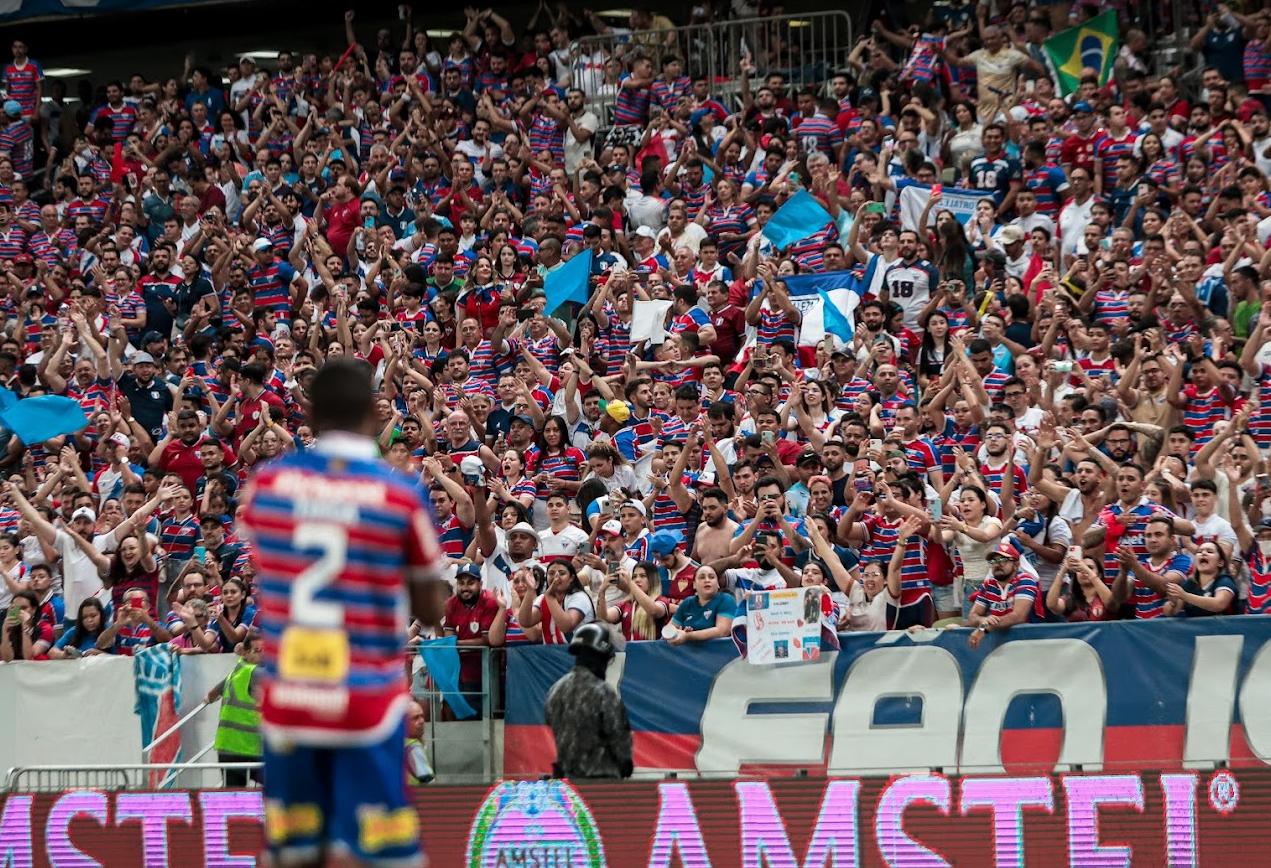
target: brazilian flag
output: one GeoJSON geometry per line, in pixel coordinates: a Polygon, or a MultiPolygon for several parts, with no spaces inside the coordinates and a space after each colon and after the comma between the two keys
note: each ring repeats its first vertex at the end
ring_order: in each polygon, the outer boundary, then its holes
{"type": "Polygon", "coordinates": [[[1083,68],[1091,68],[1098,74],[1100,86],[1106,83],[1112,72],[1118,44],[1118,30],[1115,10],[1108,10],[1077,26],[1063,31],[1044,42],[1044,47],[1057,72],[1061,94],[1067,96],[1078,89],[1083,68]]]}

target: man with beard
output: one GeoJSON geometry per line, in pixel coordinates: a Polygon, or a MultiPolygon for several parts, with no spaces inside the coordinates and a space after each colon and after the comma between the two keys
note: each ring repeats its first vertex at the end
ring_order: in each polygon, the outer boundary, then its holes
{"type": "Polygon", "coordinates": [[[485,560],[481,570],[484,587],[491,592],[503,596],[504,601],[508,598],[511,576],[519,569],[539,565],[535,556],[540,542],[538,534],[529,522],[519,522],[506,532],[504,545],[498,545],[493,529],[488,524],[477,527],[477,540],[480,551],[485,560]]]}
{"type": "Polygon", "coordinates": [[[1143,494],[1145,487],[1144,471],[1138,464],[1128,463],[1117,468],[1115,480],[1117,501],[1102,509],[1097,520],[1085,533],[1082,543],[1087,550],[1103,545],[1105,575],[1114,575],[1120,567],[1117,552],[1121,546],[1128,547],[1137,558],[1147,554],[1144,534],[1149,520],[1158,515],[1170,518],[1173,523],[1174,532],[1190,536],[1195,532],[1194,524],[1159,505],[1148,502],[1143,494]]]}
{"type": "MultiPolygon", "coordinates": [[[[174,407],[175,388],[155,376],[158,370],[155,360],[148,352],[137,352],[131,359],[132,369],[131,373],[124,373],[122,355],[124,341],[116,341],[114,354],[111,360],[112,370],[120,390],[129,400],[133,415],[155,442],[160,439],[164,415],[174,407]]],[[[257,420],[253,418],[253,427],[257,420]]]]}
{"type": "Polygon", "coordinates": [[[1001,498],[1003,497],[1003,487],[1008,471],[1012,474],[1012,494],[1018,506],[1020,494],[1028,488],[1027,474],[1013,459],[1013,440],[1008,425],[995,422],[986,427],[984,449],[985,457],[978,471],[987,488],[1001,498]]]}
{"type": "Polygon", "coordinates": [[[1150,619],[1164,615],[1168,584],[1183,583],[1192,570],[1192,557],[1177,549],[1175,538],[1176,529],[1174,519],[1166,514],[1156,514],[1147,519],[1143,534],[1143,553],[1139,554],[1124,543],[1116,549],[1115,556],[1120,568],[1112,588],[1114,606],[1119,606],[1131,598],[1131,586],[1136,619],[1150,619]]]}
{"type": "Polygon", "coordinates": [[[149,464],[165,473],[174,473],[180,476],[184,485],[193,493],[199,478],[203,475],[204,467],[199,453],[203,430],[197,413],[191,410],[184,410],[177,415],[175,426],[171,426],[167,434],[155,447],[149,457],[149,464]]]}
{"type": "MultiPolygon", "coordinates": [[[[1055,503],[1060,504],[1058,514],[1069,523],[1074,539],[1082,539],[1085,532],[1097,518],[1107,501],[1106,484],[1109,476],[1102,463],[1090,454],[1078,461],[1073,476],[1075,487],[1069,487],[1059,482],[1054,482],[1043,478],[1036,481],[1034,487],[1055,503]]],[[[1106,459],[1100,452],[1099,457],[1106,459]]]]}
{"type": "Polygon", "coordinates": [[[976,592],[976,599],[965,626],[975,627],[968,644],[976,649],[987,632],[1005,630],[1016,624],[1040,622],[1044,620],[1042,595],[1035,579],[1019,569],[1020,554],[1010,543],[1004,541],[987,557],[990,567],[990,575],[976,592]]]}
{"type": "MultiPolygon", "coordinates": [[[[846,507],[848,502],[847,489],[851,474],[846,466],[849,453],[845,433],[842,439],[830,439],[823,444],[821,454],[824,470],[831,482],[832,496],[832,503],[836,506],[846,507]]],[[[863,430],[861,425],[854,426],[858,435],[863,430]]],[[[859,439],[855,445],[859,449],[859,439]]]]}
{"type": "Polygon", "coordinates": [[[905,327],[915,330],[920,330],[919,316],[930,300],[931,293],[940,282],[939,271],[928,261],[919,257],[917,233],[910,230],[903,230],[898,237],[899,260],[888,267],[884,275],[883,301],[894,301],[900,305],[904,313],[905,327]]]}
{"type": "MultiPolygon", "coordinates": [[[[456,637],[456,645],[460,648],[496,647],[502,645],[506,621],[506,599],[501,592],[496,594],[482,588],[482,569],[475,564],[467,563],[460,566],[456,574],[455,593],[445,605],[444,623],[446,635],[456,637]]],[[[479,704],[483,697],[483,655],[478,652],[460,652],[459,692],[472,704],[479,704]]]]}
{"type": "Polygon", "coordinates": [[[899,341],[885,330],[886,316],[885,304],[875,299],[863,303],[859,308],[860,328],[855,336],[856,358],[858,365],[866,364],[876,344],[883,342],[890,342],[895,352],[899,353],[899,341]]]}
{"type": "Polygon", "coordinates": [[[900,444],[905,453],[908,467],[926,476],[931,485],[938,491],[944,484],[944,475],[934,444],[920,433],[920,418],[918,409],[913,404],[905,404],[896,410],[895,417],[896,426],[899,430],[900,444]]]}
{"type": "MultiPolygon", "coordinates": [[[[1118,398],[1130,409],[1130,419],[1136,422],[1154,425],[1167,430],[1175,424],[1176,412],[1169,400],[1167,385],[1173,365],[1164,354],[1150,353],[1150,340],[1145,334],[1134,338],[1141,345],[1127,366],[1117,384],[1118,398]]],[[[1139,448],[1144,451],[1145,460],[1154,459],[1159,445],[1145,435],[1139,439],[1139,448]]]]}
{"type": "Polygon", "coordinates": [[[708,564],[727,557],[730,551],[730,545],[739,525],[728,516],[728,496],[722,488],[712,487],[703,491],[699,498],[702,519],[696,530],[691,556],[696,562],[708,564]]]}

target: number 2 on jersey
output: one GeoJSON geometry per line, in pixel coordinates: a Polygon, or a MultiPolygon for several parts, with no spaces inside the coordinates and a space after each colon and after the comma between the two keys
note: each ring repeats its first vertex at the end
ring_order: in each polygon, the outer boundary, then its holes
{"type": "Polygon", "coordinates": [[[291,620],[309,627],[328,628],[343,628],[344,612],[341,603],[315,599],[316,595],[332,581],[346,565],[348,545],[348,532],[344,526],[337,524],[305,522],[296,525],[292,542],[296,549],[319,549],[321,553],[317,560],[296,575],[292,588],[290,602],[291,620]]]}

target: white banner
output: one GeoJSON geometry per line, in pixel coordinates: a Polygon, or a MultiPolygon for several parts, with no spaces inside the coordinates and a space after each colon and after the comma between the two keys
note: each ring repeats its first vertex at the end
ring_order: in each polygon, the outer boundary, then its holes
{"type": "Polygon", "coordinates": [[[751,664],[792,663],[813,661],[820,658],[821,608],[822,589],[813,587],[793,588],[747,594],[747,659],[751,664]]]}
{"type": "MultiPolygon", "coordinates": [[[[964,227],[973,220],[976,202],[991,195],[986,191],[963,189],[941,186],[941,200],[932,208],[928,218],[928,225],[934,225],[937,213],[941,210],[950,210],[964,227]]],[[[900,221],[903,229],[917,230],[922,213],[930,198],[931,187],[924,185],[910,185],[904,187],[900,194],[900,221]]]]}

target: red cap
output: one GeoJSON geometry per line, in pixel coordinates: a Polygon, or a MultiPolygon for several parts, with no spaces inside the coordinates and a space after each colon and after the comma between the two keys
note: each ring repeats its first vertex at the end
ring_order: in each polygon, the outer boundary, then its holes
{"type": "Polygon", "coordinates": [[[1020,558],[1020,554],[1012,544],[1004,541],[993,551],[991,556],[1002,556],[1017,560],[1020,558]]]}

